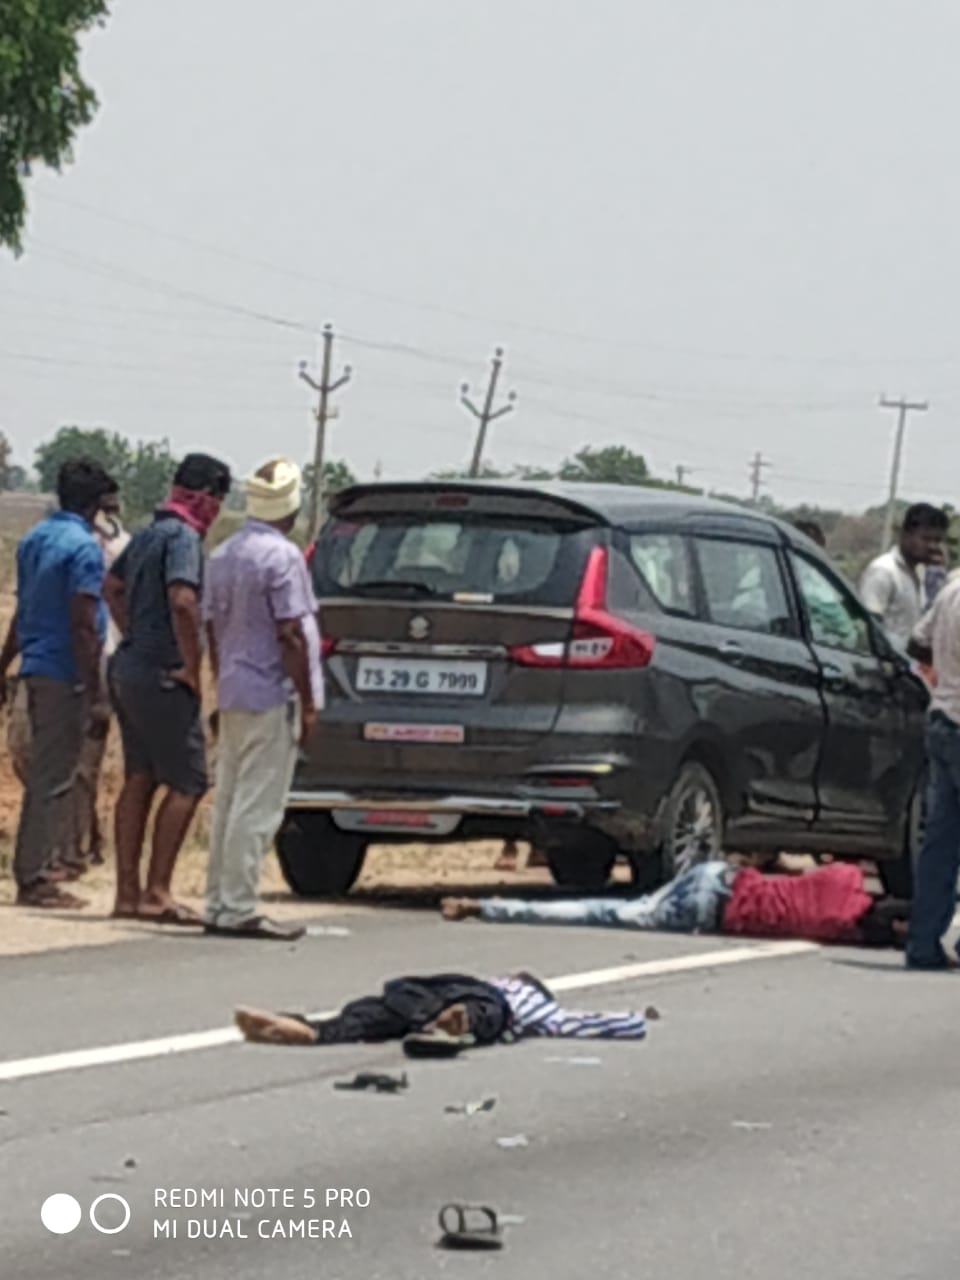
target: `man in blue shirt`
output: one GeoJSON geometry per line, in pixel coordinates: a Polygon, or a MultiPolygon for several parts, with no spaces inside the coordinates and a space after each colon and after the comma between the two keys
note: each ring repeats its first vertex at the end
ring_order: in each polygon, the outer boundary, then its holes
{"type": "Polygon", "coordinates": [[[101,712],[101,659],[107,619],[102,597],[104,560],[91,526],[105,496],[116,492],[117,485],[98,463],[83,458],[63,464],[56,484],[60,508],[41,522],[20,542],[17,554],[17,606],[0,658],[0,697],[6,698],[6,677],[15,657],[20,656],[20,676],[26,684],[31,743],[25,781],[25,796],[17,835],[14,868],[19,904],[48,908],[86,905],[58,885],[63,873],[56,861],[68,860],[75,851],[76,775],[85,735],[101,733],[107,728],[101,712]]]}
{"type": "Polygon", "coordinates": [[[122,639],[109,665],[109,683],[123,744],[125,780],[116,810],[117,892],[113,916],[180,925],[201,925],[203,920],[172,897],[172,879],[177,857],[207,783],[200,686],[202,648],[200,602],[203,579],[203,540],[218,514],[230,486],[230,468],[205,454],[190,454],[179,465],[169,497],[151,524],[137,532],[106,575],[105,597],[122,639]],[[146,829],[156,795],[162,788],[166,792],[157,810],[153,827],[151,856],[145,887],[141,882],[141,859],[146,829]]]}

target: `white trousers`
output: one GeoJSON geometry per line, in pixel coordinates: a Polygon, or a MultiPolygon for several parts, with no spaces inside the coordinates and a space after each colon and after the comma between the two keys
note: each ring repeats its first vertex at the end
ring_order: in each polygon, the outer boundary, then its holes
{"type": "Polygon", "coordinates": [[[231,929],[258,915],[258,892],[263,860],[282,822],[297,759],[300,717],[295,705],[288,704],[263,712],[229,710],[220,712],[215,798],[207,888],[207,921],[231,929]]]}

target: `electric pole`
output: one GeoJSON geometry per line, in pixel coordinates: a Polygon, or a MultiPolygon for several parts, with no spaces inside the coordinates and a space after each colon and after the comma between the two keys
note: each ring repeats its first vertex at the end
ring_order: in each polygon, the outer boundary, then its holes
{"type": "Polygon", "coordinates": [[[511,391],[508,397],[508,402],[495,411],[493,407],[497,386],[503,363],[504,350],[497,347],[493,359],[483,409],[478,409],[471,399],[469,383],[463,383],[461,387],[461,402],[479,422],[478,430],[469,473],[470,478],[477,478],[480,473],[489,425],[513,410],[516,400],[516,393],[511,391]]]}
{"type": "Polygon", "coordinates": [[[685,483],[687,475],[691,474],[693,469],[686,465],[680,464],[676,466],[676,475],[677,485],[681,488],[685,487],[685,483]]]}
{"type": "Polygon", "coordinates": [[[771,462],[763,457],[762,453],[758,451],[755,455],[750,467],[751,491],[751,500],[754,505],[759,501],[761,489],[764,483],[763,478],[763,470],[772,467],[771,462]]]}
{"type": "Polygon", "coordinates": [[[327,324],[322,331],[321,378],[319,383],[309,374],[307,361],[300,362],[299,377],[318,394],[318,405],[315,413],[316,429],[314,456],[314,474],[308,518],[311,538],[316,534],[323,511],[324,467],[327,423],[337,413],[329,406],[330,395],[348,382],[353,374],[350,365],[345,366],[342,375],[334,382],[330,382],[334,335],[332,325],[327,324]]]}
{"type": "Polygon", "coordinates": [[[881,553],[888,551],[891,545],[895,518],[897,495],[907,419],[909,411],[924,412],[929,408],[928,402],[908,402],[903,395],[897,400],[892,400],[883,395],[878,402],[881,409],[898,409],[898,418],[891,464],[890,480],[888,501],[883,526],[881,553]]]}

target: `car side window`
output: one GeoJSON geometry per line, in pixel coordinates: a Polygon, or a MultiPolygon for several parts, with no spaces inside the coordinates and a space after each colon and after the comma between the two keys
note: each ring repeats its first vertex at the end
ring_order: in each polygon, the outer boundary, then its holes
{"type": "Polygon", "coordinates": [[[698,538],[697,549],[709,617],[716,624],[736,629],[783,636],[792,634],[794,630],[788,600],[776,551],[771,546],[716,539],[698,538]]]}
{"type": "Polygon", "coordinates": [[[792,552],[790,558],[812,639],[815,644],[863,655],[873,655],[870,624],[866,612],[853,597],[811,560],[792,552]]]}
{"type": "Polygon", "coordinates": [[[688,617],[695,617],[697,611],[693,577],[687,541],[677,534],[642,533],[631,535],[629,545],[631,559],[654,598],[666,611],[688,617]]]}

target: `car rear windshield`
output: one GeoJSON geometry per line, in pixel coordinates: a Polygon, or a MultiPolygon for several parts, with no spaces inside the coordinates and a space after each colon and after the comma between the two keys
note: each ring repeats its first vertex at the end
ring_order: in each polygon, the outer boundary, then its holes
{"type": "Polygon", "coordinates": [[[510,603],[573,606],[588,551],[596,539],[596,531],[585,526],[482,514],[431,516],[407,512],[331,520],[321,534],[313,561],[314,582],[319,596],[353,595],[386,598],[469,598],[510,603]]]}

